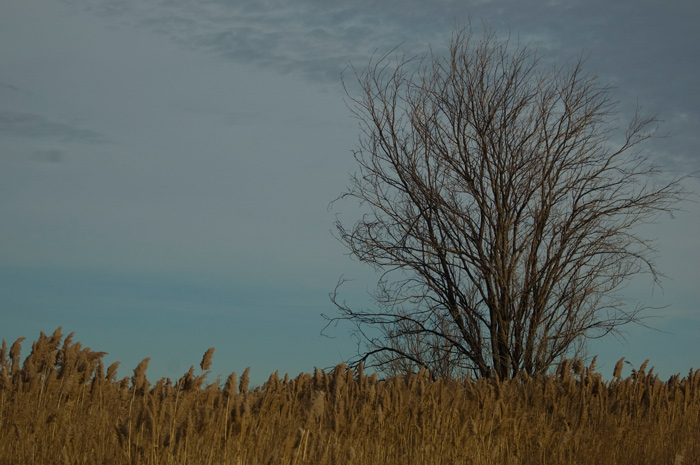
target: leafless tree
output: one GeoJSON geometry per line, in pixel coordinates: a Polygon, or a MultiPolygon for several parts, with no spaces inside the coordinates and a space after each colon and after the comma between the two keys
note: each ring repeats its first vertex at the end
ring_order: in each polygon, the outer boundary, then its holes
{"type": "Polygon", "coordinates": [[[622,325],[640,321],[643,305],[628,302],[618,291],[632,276],[648,272],[655,283],[661,275],[653,263],[654,241],[640,236],[637,226],[655,221],[661,213],[672,213],[686,194],[680,178],[665,175],[640,151],[640,144],[655,136],[656,120],[636,113],[623,131],[614,127],[618,117],[610,88],[583,71],[584,59],[561,67],[545,66],[538,52],[530,46],[499,40],[493,31],[478,35],[469,28],[454,31],[448,54],[409,59],[391,53],[372,60],[364,71],[353,69],[360,91],[353,94],[347,84],[348,105],[360,124],[360,141],[354,156],[360,167],[339,199],[358,199],[365,213],[351,228],[337,221],[338,236],[355,258],[383,271],[375,293],[376,309],[354,310],[338,298],[338,287],[331,297],[339,312],[330,321],[349,320],[365,343],[353,361],[401,372],[423,366],[437,376],[466,374],[509,378],[522,371],[535,375],[544,373],[563,356],[570,356],[590,338],[619,332],[622,325]]]}

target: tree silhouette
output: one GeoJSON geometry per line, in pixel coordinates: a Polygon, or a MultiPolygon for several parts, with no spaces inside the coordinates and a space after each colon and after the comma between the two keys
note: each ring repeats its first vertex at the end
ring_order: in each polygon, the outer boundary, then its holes
{"type": "Polygon", "coordinates": [[[583,71],[584,60],[560,67],[546,67],[533,47],[499,40],[493,31],[478,36],[469,28],[454,31],[446,57],[434,53],[413,60],[390,53],[372,60],[363,72],[353,68],[360,91],[354,96],[346,85],[349,107],[360,124],[360,140],[354,156],[359,167],[340,199],[358,199],[365,212],[352,226],[336,221],[338,236],[354,257],[383,271],[374,294],[376,309],[354,310],[338,298],[338,286],[331,296],[338,312],[329,322],[349,320],[365,344],[352,361],[397,372],[426,367],[436,376],[472,374],[508,378],[523,370],[532,375],[544,373],[560,358],[578,353],[587,339],[618,331],[623,324],[640,321],[641,304],[632,305],[617,292],[634,274],[649,273],[655,282],[661,275],[653,263],[654,241],[640,236],[636,226],[656,220],[660,213],[672,213],[686,194],[680,178],[669,178],[642,153],[640,144],[655,136],[656,119],[636,113],[623,131],[616,128],[617,113],[610,89],[583,71]]]}

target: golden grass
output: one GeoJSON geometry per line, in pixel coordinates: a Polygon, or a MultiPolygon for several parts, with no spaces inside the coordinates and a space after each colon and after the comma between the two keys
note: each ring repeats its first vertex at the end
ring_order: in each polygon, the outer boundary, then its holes
{"type": "Polygon", "coordinates": [[[146,376],[147,358],[136,367],[132,377],[116,380],[116,364],[104,369],[101,352],[94,352],[68,337],[63,341],[60,327],[50,337],[42,333],[22,365],[20,361],[21,339],[8,348],[4,342],[0,354],[0,464],[317,464],[507,464],[700,464],[700,370],[663,382],[643,365],[623,380],[616,366],[613,380],[605,383],[592,365],[586,368],[579,362],[562,364],[556,375],[540,379],[521,378],[503,382],[488,379],[431,381],[425,373],[383,380],[339,365],[331,372],[318,371],[280,379],[275,372],[263,386],[249,390],[248,369],[239,379],[233,372],[223,385],[204,383],[214,350],[207,351],[196,374],[193,368],[176,382],[165,378],[151,385],[146,376]]]}

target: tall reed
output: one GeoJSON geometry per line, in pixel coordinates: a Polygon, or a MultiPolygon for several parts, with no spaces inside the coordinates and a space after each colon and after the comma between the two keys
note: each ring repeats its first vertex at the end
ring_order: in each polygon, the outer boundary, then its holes
{"type": "Polygon", "coordinates": [[[341,364],[329,372],[318,370],[291,378],[273,373],[261,387],[249,388],[249,368],[239,377],[233,372],[223,383],[205,383],[215,350],[207,350],[197,371],[193,367],[178,380],[160,379],[154,385],[147,380],[148,357],[134,369],[133,376],[117,379],[117,363],[104,370],[103,353],[84,348],[69,335],[64,340],[60,327],[49,337],[42,332],[22,364],[20,355],[22,339],[0,349],[0,464],[69,464],[332,464],[343,463],[366,464],[608,464],[631,463],[691,464],[700,462],[700,370],[661,381],[645,363],[626,378],[621,377],[622,360],[608,383],[595,370],[595,360],[587,367],[579,361],[564,361],[553,375],[536,379],[524,375],[513,380],[484,379],[433,379],[424,371],[383,380],[341,364]]]}

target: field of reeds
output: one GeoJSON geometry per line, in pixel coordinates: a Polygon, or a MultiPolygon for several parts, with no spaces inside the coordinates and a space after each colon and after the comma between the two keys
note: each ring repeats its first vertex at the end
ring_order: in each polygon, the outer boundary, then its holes
{"type": "Polygon", "coordinates": [[[198,369],[191,368],[180,380],[162,379],[153,384],[146,377],[148,358],[138,365],[130,378],[116,379],[117,363],[105,369],[101,360],[103,353],[84,348],[70,336],[63,338],[60,327],[50,337],[42,333],[22,363],[20,338],[8,349],[4,341],[0,358],[0,464],[368,464],[671,464],[700,464],[700,370],[661,382],[645,364],[626,378],[620,378],[621,361],[608,383],[590,366],[575,361],[561,364],[556,374],[540,379],[522,378],[501,382],[495,379],[433,381],[424,373],[382,380],[339,365],[330,372],[318,371],[280,379],[275,372],[263,386],[249,389],[248,369],[239,377],[233,372],[225,382],[205,383],[214,350],[207,350],[198,369]]]}

